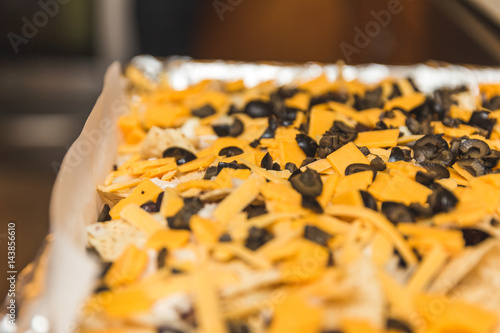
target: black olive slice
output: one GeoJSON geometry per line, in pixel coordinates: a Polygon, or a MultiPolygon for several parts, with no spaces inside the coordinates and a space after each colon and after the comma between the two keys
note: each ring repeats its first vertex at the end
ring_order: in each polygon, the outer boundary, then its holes
{"type": "Polygon", "coordinates": [[[259,146],[260,142],[260,140],[258,139],[254,140],[249,144],[252,148],[257,148],[259,146]]]}
{"type": "Polygon", "coordinates": [[[362,146],[357,148],[362,152],[364,156],[368,156],[370,154],[370,150],[365,146],[362,146]]]}
{"type": "Polygon", "coordinates": [[[109,213],[110,211],[110,207],[108,204],[104,204],[104,205],[100,213],[99,213],[97,221],[100,222],[104,222],[112,220],[112,219],[109,213]]]}
{"type": "Polygon", "coordinates": [[[184,206],[173,216],[167,218],[168,226],[172,229],[183,229],[190,230],[190,226],[189,224],[191,216],[197,213],[201,209],[203,208],[203,202],[198,198],[184,198],[184,206]]]}
{"type": "Polygon", "coordinates": [[[94,290],[94,294],[99,294],[105,292],[107,292],[111,290],[107,285],[103,283],[103,284],[98,285],[94,290]]]}
{"type": "Polygon", "coordinates": [[[157,268],[160,269],[164,267],[166,263],[166,260],[168,252],[166,247],[164,247],[160,249],[157,255],[157,268]]]}
{"type": "Polygon", "coordinates": [[[320,175],[314,170],[307,168],[305,172],[296,173],[290,177],[290,181],[294,189],[298,192],[304,196],[311,197],[316,197],[320,195],[322,191],[323,187],[320,175]]]}
{"type": "Polygon", "coordinates": [[[259,100],[253,100],[255,101],[250,101],[245,107],[244,112],[249,116],[252,118],[268,117],[272,115],[273,113],[273,108],[271,104],[270,103],[259,100]]]}
{"type": "Polygon", "coordinates": [[[305,196],[303,194],[302,199],[302,207],[308,209],[317,214],[321,214],[323,213],[323,209],[317,200],[313,197],[305,196]]]}
{"type": "Polygon", "coordinates": [[[301,168],[307,165],[316,161],[316,159],[312,157],[306,157],[301,164],[300,167],[301,168]]]}
{"type": "Polygon", "coordinates": [[[240,169],[250,169],[246,165],[237,163],[236,161],[231,161],[233,162],[219,162],[217,168],[217,176],[223,168],[240,169]]]}
{"type": "Polygon", "coordinates": [[[376,211],[378,210],[377,203],[375,199],[370,193],[366,191],[360,190],[360,193],[365,207],[373,210],[376,211]]]}
{"type": "Polygon", "coordinates": [[[161,192],[158,196],[156,200],[157,211],[159,212],[161,207],[164,195],[164,192],[161,192]]]}
{"type": "Polygon", "coordinates": [[[262,205],[250,205],[245,208],[245,210],[247,213],[247,218],[250,219],[250,218],[262,215],[269,213],[268,212],[264,204],[262,205]]]}
{"type": "Polygon", "coordinates": [[[458,202],[457,197],[453,193],[442,186],[438,184],[433,184],[430,188],[434,191],[428,196],[427,201],[435,214],[442,212],[447,212],[451,210],[455,207],[458,202]]]}
{"type": "Polygon", "coordinates": [[[459,147],[459,151],[464,159],[473,158],[482,158],[489,154],[490,154],[490,149],[487,143],[483,141],[476,139],[467,139],[462,141],[459,147]]]}
{"type": "Polygon", "coordinates": [[[393,147],[391,150],[390,156],[388,161],[391,162],[401,161],[405,161],[405,156],[402,149],[398,147],[393,147]]]}
{"type": "Polygon", "coordinates": [[[205,105],[197,109],[192,110],[192,112],[191,112],[193,116],[201,118],[205,118],[212,115],[216,113],[215,109],[210,105],[208,104],[205,105]]]}
{"type": "Polygon", "coordinates": [[[478,244],[491,237],[492,236],[488,233],[484,231],[478,229],[470,228],[463,228],[462,230],[463,238],[465,242],[465,246],[474,246],[478,244]]]}
{"type": "Polygon", "coordinates": [[[230,234],[229,233],[225,233],[221,235],[218,240],[220,242],[232,242],[232,238],[230,234]]]}
{"type": "Polygon", "coordinates": [[[444,126],[452,128],[458,128],[461,123],[462,125],[462,121],[461,120],[456,118],[447,117],[445,118],[444,118],[442,122],[444,126]]]}
{"type": "Polygon", "coordinates": [[[472,175],[476,177],[478,177],[486,174],[488,171],[487,169],[479,159],[463,159],[456,162],[460,167],[468,172],[472,175]]]}
{"type": "Polygon", "coordinates": [[[241,321],[229,321],[226,323],[227,329],[227,331],[230,333],[251,333],[252,331],[247,324],[241,321]]]}
{"type": "Polygon", "coordinates": [[[304,134],[297,134],[295,139],[297,143],[304,153],[309,157],[314,157],[318,148],[318,145],[315,140],[308,136],[304,134]]]}
{"type": "Polygon", "coordinates": [[[210,180],[218,175],[218,168],[215,166],[209,166],[206,170],[203,179],[206,180],[210,180]]]}
{"type": "Polygon", "coordinates": [[[382,171],[386,170],[387,167],[385,163],[381,157],[378,156],[376,157],[370,161],[370,166],[376,170],[378,171],[382,171]]]}
{"type": "Polygon", "coordinates": [[[231,115],[239,113],[243,113],[243,111],[238,108],[234,105],[231,105],[229,108],[228,113],[226,114],[231,115]]]}
{"type": "Polygon", "coordinates": [[[245,247],[249,248],[249,249],[254,251],[256,250],[263,245],[273,238],[273,235],[267,230],[263,228],[251,227],[248,231],[248,236],[245,241],[245,247]]]}
{"type": "Polygon", "coordinates": [[[280,163],[274,162],[272,166],[272,170],[279,171],[281,171],[281,165],[279,164],[280,163]]]}
{"type": "Polygon", "coordinates": [[[489,112],[487,111],[474,111],[471,116],[470,121],[469,119],[468,125],[471,125],[477,128],[483,129],[486,133],[485,134],[486,138],[490,138],[491,132],[497,121],[493,118],[489,118],[489,112]]]}
{"type": "Polygon", "coordinates": [[[159,209],[156,203],[152,201],[148,201],[139,207],[150,213],[159,212],[159,209]]]}
{"type": "Polygon", "coordinates": [[[285,166],[285,169],[289,171],[293,174],[294,172],[298,170],[297,166],[295,164],[291,162],[287,162],[285,166]]]}
{"type": "Polygon", "coordinates": [[[373,179],[375,179],[377,172],[375,168],[368,164],[356,163],[354,163],[346,167],[345,171],[345,175],[347,176],[356,173],[366,171],[371,171],[373,174],[373,179]]]}
{"type": "Polygon", "coordinates": [[[442,179],[449,178],[450,174],[449,170],[445,167],[439,164],[433,163],[423,163],[422,165],[427,171],[430,174],[435,178],[433,179],[442,179]]]}
{"type": "Polygon", "coordinates": [[[231,157],[243,154],[244,152],[241,148],[234,146],[230,146],[223,148],[220,150],[218,155],[221,156],[231,157]]]}
{"type": "Polygon", "coordinates": [[[448,145],[447,141],[442,138],[442,134],[438,134],[434,135],[429,134],[414,142],[411,148],[414,150],[414,155],[417,162],[421,163],[427,160],[431,160],[437,158],[443,150],[448,149],[448,145]]]}
{"type": "Polygon", "coordinates": [[[413,214],[409,208],[405,205],[401,203],[387,201],[382,203],[382,208],[381,206],[382,213],[386,216],[388,220],[395,224],[402,222],[415,222],[415,218],[413,214]]]}
{"type": "Polygon", "coordinates": [[[425,218],[431,217],[434,213],[432,207],[430,206],[424,206],[419,203],[410,203],[409,208],[414,215],[418,217],[425,218]]]}
{"type": "Polygon", "coordinates": [[[495,167],[498,163],[500,159],[500,151],[496,150],[491,150],[490,153],[482,158],[484,166],[487,168],[491,168],[495,167]]]}
{"type": "Polygon", "coordinates": [[[235,118],[232,124],[229,129],[229,136],[233,137],[237,137],[243,133],[244,129],[244,125],[242,121],[237,118],[235,118]]]}
{"type": "Polygon", "coordinates": [[[229,136],[230,129],[230,125],[228,124],[213,124],[212,127],[217,136],[221,137],[225,137],[229,136]]]}
{"type": "Polygon", "coordinates": [[[413,134],[422,134],[423,132],[423,127],[417,120],[410,116],[408,116],[405,121],[405,124],[409,131],[413,134]]]}
{"type": "Polygon", "coordinates": [[[196,155],[183,148],[179,147],[172,147],[167,149],[163,152],[163,156],[164,158],[168,157],[172,157],[175,158],[177,165],[181,165],[191,161],[197,158],[196,155]]]}
{"type": "Polygon", "coordinates": [[[270,170],[272,170],[273,164],[273,160],[269,152],[265,154],[261,161],[260,166],[265,169],[270,170]]]}
{"type": "Polygon", "coordinates": [[[388,318],[386,324],[386,328],[388,331],[400,333],[413,333],[413,331],[411,327],[406,323],[397,319],[393,318],[388,318]]]}
{"type": "Polygon", "coordinates": [[[326,247],[328,242],[332,237],[332,235],[317,227],[312,225],[306,225],[304,229],[304,233],[303,236],[304,238],[309,240],[318,244],[326,247]]]}

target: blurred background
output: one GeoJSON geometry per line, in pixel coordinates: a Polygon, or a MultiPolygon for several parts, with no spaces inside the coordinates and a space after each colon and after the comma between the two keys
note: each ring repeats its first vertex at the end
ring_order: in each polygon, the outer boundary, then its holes
{"type": "MultiPolygon", "coordinates": [[[[70,144],[78,135],[101,89],[105,69],[114,60],[127,61],[135,54],[148,53],[158,56],[183,55],[206,59],[258,60],[334,62],[341,58],[352,64],[371,62],[390,64],[409,64],[433,59],[448,62],[495,66],[500,65],[500,1],[494,0],[215,0],[206,1],[196,0],[0,0],[0,268],[0,272],[7,272],[6,237],[7,224],[14,220],[17,224],[17,265],[18,271],[34,258],[48,229],[48,209],[51,189],[61,160],[70,144]]],[[[0,278],[0,297],[7,291],[6,278],[0,278]]]]}

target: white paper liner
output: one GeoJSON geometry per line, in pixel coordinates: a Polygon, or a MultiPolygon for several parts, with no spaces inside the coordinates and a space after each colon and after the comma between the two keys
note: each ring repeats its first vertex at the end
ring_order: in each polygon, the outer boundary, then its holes
{"type": "MultiPolygon", "coordinates": [[[[91,290],[97,271],[97,264],[90,259],[85,250],[87,243],[85,226],[96,221],[98,212],[102,205],[96,189],[110,171],[115,161],[119,137],[116,124],[117,117],[127,111],[124,80],[121,76],[121,69],[119,63],[114,63],[106,71],[103,90],[79,137],[67,152],[55,183],[50,207],[51,225],[50,230],[54,239],[49,254],[48,267],[44,273],[47,281],[39,297],[24,300],[17,319],[17,332],[45,332],[47,327],[40,324],[43,318],[48,319],[50,332],[71,332],[77,323],[80,306],[91,290]]],[[[338,76],[338,67],[334,65],[321,65],[313,63],[302,65],[260,64],[217,61],[211,62],[199,62],[184,58],[170,58],[162,62],[150,56],[141,56],[133,59],[132,63],[154,81],[159,81],[162,72],[166,73],[167,81],[178,90],[205,79],[237,80],[242,78],[249,87],[273,78],[279,84],[304,81],[325,73],[332,81],[338,76]]],[[[428,93],[439,87],[466,85],[476,91],[478,82],[500,82],[500,70],[491,68],[473,69],[460,66],[431,67],[426,65],[404,66],[388,66],[371,64],[362,66],[344,66],[342,74],[346,80],[358,79],[367,83],[374,83],[388,76],[403,77],[411,76],[422,91],[428,93]]],[[[5,323],[0,321],[0,332],[8,332],[5,323]]]]}

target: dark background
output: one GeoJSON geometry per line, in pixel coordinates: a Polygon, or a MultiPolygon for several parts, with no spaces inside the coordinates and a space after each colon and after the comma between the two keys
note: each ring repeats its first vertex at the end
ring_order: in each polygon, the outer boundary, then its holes
{"type": "MultiPolygon", "coordinates": [[[[71,143],[78,135],[100,91],[105,68],[114,60],[128,61],[134,54],[149,53],[159,56],[178,54],[207,59],[306,61],[334,62],[344,58],[340,45],[354,45],[356,27],[364,31],[366,23],[375,20],[370,12],[387,9],[388,0],[209,0],[139,0],[64,0],[65,5],[49,0],[0,0],[0,272],[6,272],[7,261],[5,232],[9,221],[17,222],[17,266],[19,270],[33,259],[48,230],[48,210],[51,188],[57,173],[57,166],[71,143]],[[37,31],[15,50],[8,38],[15,34],[23,38],[23,26],[26,20],[32,24],[36,18],[38,23],[37,31]],[[39,14],[43,5],[56,3],[57,11],[52,6],[50,15],[39,14]]],[[[351,63],[376,62],[390,64],[409,64],[433,59],[447,62],[497,66],[500,62],[500,6],[496,0],[399,0],[403,11],[391,16],[391,22],[372,38],[368,45],[352,56],[351,63]]],[[[7,289],[6,278],[0,278],[0,297],[7,289]]]]}

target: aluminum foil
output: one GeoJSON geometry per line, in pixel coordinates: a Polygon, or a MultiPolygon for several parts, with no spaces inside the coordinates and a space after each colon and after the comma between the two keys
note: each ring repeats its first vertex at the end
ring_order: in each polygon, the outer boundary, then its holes
{"type": "MultiPolygon", "coordinates": [[[[21,296],[18,303],[16,327],[7,324],[6,305],[0,309],[3,318],[0,322],[0,332],[65,333],[74,331],[78,324],[79,307],[92,288],[98,265],[86,253],[86,233],[85,226],[95,222],[102,203],[95,189],[112,169],[118,143],[116,120],[119,115],[127,111],[125,88],[119,65],[115,63],[108,69],[103,90],[81,134],[66,154],[56,181],[51,201],[51,236],[35,261],[19,276],[17,288],[21,296]]],[[[479,82],[500,83],[500,69],[432,63],[409,66],[389,66],[374,64],[356,66],[310,63],[305,64],[255,63],[217,61],[197,61],[183,57],[173,57],[166,59],[159,59],[146,55],[134,57],[130,63],[152,82],[158,84],[165,79],[174,89],[183,89],[204,79],[212,79],[233,81],[241,79],[250,87],[267,80],[274,80],[279,85],[299,83],[324,74],[332,81],[341,75],[347,81],[357,79],[366,83],[375,83],[387,77],[411,77],[423,93],[429,93],[438,88],[464,85],[477,92],[479,82]]]]}

